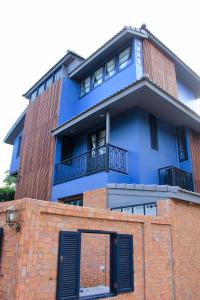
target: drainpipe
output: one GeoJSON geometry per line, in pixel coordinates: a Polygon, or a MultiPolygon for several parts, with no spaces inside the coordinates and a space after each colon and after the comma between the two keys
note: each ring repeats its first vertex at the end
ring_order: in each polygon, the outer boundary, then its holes
{"type": "Polygon", "coordinates": [[[109,172],[109,151],[110,135],[110,114],[107,110],[106,115],[106,172],[109,172]]]}

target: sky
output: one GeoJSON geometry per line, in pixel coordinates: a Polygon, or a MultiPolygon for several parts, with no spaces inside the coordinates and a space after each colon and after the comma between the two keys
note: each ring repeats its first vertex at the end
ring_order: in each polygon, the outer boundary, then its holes
{"type": "MultiPolygon", "coordinates": [[[[148,29],[152,32],[196,72],[200,75],[200,34],[199,1],[171,0],[166,1],[148,0],[139,1],[131,0],[103,0],[99,1],[93,0],[7,0],[0,3],[0,87],[0,185],[4,176],[5,171],[9,169],[12,151],[12,146],[3,143],[3,138],[29,102],[21,96],[64,55],[68,49],[73,50],[84,57],[88,56],[125,26],[140,27],[142,23],[146,23],[148,29]]],[[[200,114],[200,102],[196,101],[196,109],[200,114]]]]}

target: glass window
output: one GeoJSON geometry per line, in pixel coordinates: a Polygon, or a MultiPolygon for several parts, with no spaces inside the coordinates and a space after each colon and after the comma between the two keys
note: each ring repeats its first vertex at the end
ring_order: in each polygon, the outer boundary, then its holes
{"type": "Polygon", "coordinates": [[[136,214],[144,215],[144,206],[140,205],[142,206],[137,205],[139,206],[134,206],[133,209],[133,213],[136,214]]]}
{"type": "Polygon", "coordinates": [[[53,81],[53,76],[52,76],[48,78],[46,82],[46,89],[50,86],[52,85],[53,81]]]}
{"type": "Polygon", "coordinates": [[[120,208],[115,208],[113,209],[112,210],[112,211],[121,212],[122,212],[122,209],[120,208]]]}
{"type": "Polygon", "coordinates": [[[149,115],[149,120],[150,136],[151,144],[151,148],[155,150],[158,150],[158,135],[157,122],[157,118],[154,116],[150,114],[149,115]]]}
{"type": "Polygon", "coordinates": [[[79,206],[83,206],[83,200],[81,199],[76,200],[66,201],[65,203],[69,205],[79,206]]]}
{"type": "Polygon", "coordinates": [[[54,77],[55,81],[61,78],[62,72],[62,68],[58,69],[55,73],[55,76],[54,77]]]}
{"type": "Polygon", "coordinates": [[[80,96],[84,96],[85,95],[90,91],[90,77],[87,77],[86,79],[81,82],[81,87],[80,96]]]}
{"type": "Polygon", "coordinates": [[[106,79],[113,76],[116,72],[116,59],[114,58],[112,59],[108,62],[106,63],[105,68],[105,77],[106,79]]]}
{"type": "Polygon", "coordinates": [[[31,101],[34,101],[36,99],[37,95],[37,90],[33,92],[31,96],[31,101]]]}
{"type": "Polygon", "coordinates": [[[102,67],[98,69],[92,76],[92,87],[94,88],[101,84],[103,80],[103,69],[102,67]]]}
{"type": "Polygon", "coordinates": [[[133,208],[131,207],[125,207],[123,208],[122,209],[122,210],[124,213],[133,214],[133,208]]]}
{"type": "Polygon", "coordinates": [[[186,133],[185,128],[178,128],[176,131],[177,141],[178,147],[179,161],[186,161],[188,159],[187,146],[186,137],[186,133]]]}
{"type": "Polygon", "coordinates": [[[149,204],[145,205],[145,214],[151,216],[156,216],[157,212],[156,211],[156,204],[149,204]]]}
{"type": "Polygon", "coordinates": [[[43,84],[39,87],[38,92],[38,96],[42,94],[44,91],[44,84],[43,84]]]}
{"type": "Polygon", "coordinates": [[[131,49],[130,47],[122,51],[119,55],[119,69],[123,69],[124,68],[130,63],[131,53],[131,49]]]}

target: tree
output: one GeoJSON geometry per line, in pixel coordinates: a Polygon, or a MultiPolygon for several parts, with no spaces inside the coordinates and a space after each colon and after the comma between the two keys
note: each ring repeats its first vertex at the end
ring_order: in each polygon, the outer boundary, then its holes
{"type": "Polygon", "coordinates": [[[14,199],[16,183],[16,178],[15,176],[11,176],[7,170],[5,173],[5,177],[3,181],[4,185],[3,187],[0,187],[0,202],[9,201],[14,199]]]}
{"type": "Polygon", "coordinates": [[[16,176],[13,176],[9,174],[9,171],[6,171],[5,174],[6,175],[3,181],[4,182],[6,187],[11,187],[15,188],[16,184],[16,176]]]}

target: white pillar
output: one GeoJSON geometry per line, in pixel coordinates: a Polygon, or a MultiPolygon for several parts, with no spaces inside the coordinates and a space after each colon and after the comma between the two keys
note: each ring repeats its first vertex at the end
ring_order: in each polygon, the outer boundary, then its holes
{"type": "Polygon", "coordinates": [[[110,114],[107,110],[106,115],[106,144],[109,144],[110,142],[110,114]]]}

